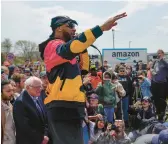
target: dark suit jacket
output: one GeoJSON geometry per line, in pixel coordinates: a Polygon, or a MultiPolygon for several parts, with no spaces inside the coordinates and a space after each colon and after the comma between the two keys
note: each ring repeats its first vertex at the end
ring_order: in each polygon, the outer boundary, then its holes
{"type": "Polygon", "coordinates": [[[38,112],[35,104],[30,95],[28,94],[26,90],[22,92],[20,96],[15,102],[13,108],[13,113],[16,129],[16,143],[19,144],[41,144],[42,141],[44,137],[44,135],[48,136],[48,128],[47,123],[46,114],[44,110],[44,106],[41,100],[42,99],[39,99],[39,103],[40,103],[42,110],[43,108],[43,113],[44,117],[41,117],[38,112]]]}

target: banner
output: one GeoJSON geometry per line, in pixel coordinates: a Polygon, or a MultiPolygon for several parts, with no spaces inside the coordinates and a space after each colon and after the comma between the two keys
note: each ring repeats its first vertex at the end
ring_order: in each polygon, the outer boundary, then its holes
{"type": "Polygon", "coordinates": [[[143,63],[147,63],[147,49],[145,48],[119,48],[115,49],[104,49],[102,50],[103,60],[107,60],[109,65],[110,63],[113,68],[114,68],[116,64],[123,63],[124,63],[128,64],[133,65],[134,61],[142,61],[143,63]]]}

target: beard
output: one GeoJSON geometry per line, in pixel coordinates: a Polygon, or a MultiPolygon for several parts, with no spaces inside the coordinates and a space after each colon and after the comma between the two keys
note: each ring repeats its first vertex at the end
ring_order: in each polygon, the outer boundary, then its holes
{"type": "Polygon", "coordinates": [[[2,94],[2,100],[7,101],[8,101],[12,100],[13,96],[6,96],[2,94]]]}
{"type": "Polygon", "coordinates": [[[63,37],[65,41],[66,42],[67,42],[73,39],[71,35],[67,32],[63,31],[63,37]]]}

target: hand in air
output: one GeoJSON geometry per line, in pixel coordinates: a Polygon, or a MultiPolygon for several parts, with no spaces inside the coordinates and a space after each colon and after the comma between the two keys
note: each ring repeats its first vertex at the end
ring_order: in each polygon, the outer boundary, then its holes
{"type": "Polygon", "coordinates": [[[110,18],[101,26],[101,30],[103,31],[107,31],[111,29],[113,27],[117,25],[117,21],[127,16],[126,12],[123,13],[110,18]]]}

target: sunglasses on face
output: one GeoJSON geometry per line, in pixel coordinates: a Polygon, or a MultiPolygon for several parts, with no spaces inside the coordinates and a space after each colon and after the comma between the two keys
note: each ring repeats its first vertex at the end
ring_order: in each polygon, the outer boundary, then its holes
{"type": "Polygon", "coordinates": [[[149,101],[148,100],[144,100],[141,102],[145,103],[149,103],[149,101]]]}
{"type": "Polygon", "coordinates": [[[68,25],[66,26],[72,29],[75,28],[75,24],[71,22],[67,22],[66,24],[68,25]]]}
{"type": "Polygon", "coordinates": [[[126,72],[124,70],[120,70],[120,72],[126,72]]]}

